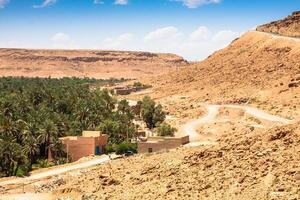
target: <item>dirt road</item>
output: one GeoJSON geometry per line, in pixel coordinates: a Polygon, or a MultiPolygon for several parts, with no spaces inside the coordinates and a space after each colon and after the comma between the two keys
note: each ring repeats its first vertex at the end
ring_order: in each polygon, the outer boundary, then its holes
{"type": "Polygon", "coordinates": [[[270,35],[274,38],[285,39],[292,40],[298,42],[300,42],[300,38],[298,37],[294,37],[284,36],[277,34],[273,33],[269,33],[260,31],[253,31],[251,32],[256,32],[263,33],[269,35],[270,35]]]}
{"type": "Polygon", "coordinates": [[[207,114],[204,116],[196,120],[191,121],[183,126],[182,131],[185,134],[190,136],[191,145],[193,146],[206,144],[210,144],[211,143],[206,141],[202,142],[199,142],[199,134],[196,129],[199,125],[201,125],[214,122],[214,121],[218,114],[220,108],[231,108],[240,109],[244,111],[244,112],[257,118],[262,119],[273,122],[276,122],[284,124],[289,124],[293,122],[294,121],[286,119],[278,116],[272,115],[256,108],[251,107],[247,106],[233,105],[204,105],[207,110],[207,114]]]}
{"type": "Polygon", "coordinates": [[[16,178],[9,180],[1,182],[0,181],[0,186],[8,185],[13,184],[20,184],[37,180],[49,177],[49,176],[53,176],[61,174],[74,170],[76,170],[93,166],[106,162],[110,160],[109,156],[106,156],[106,155],[99,158],[95,158],[95,159],[80,163],[76,164],[72,164],[68,166],[57,168],[59,169],[50,169],[47,171],[39,173],[33,174],[31,176],[24,178],[16,178]]]}

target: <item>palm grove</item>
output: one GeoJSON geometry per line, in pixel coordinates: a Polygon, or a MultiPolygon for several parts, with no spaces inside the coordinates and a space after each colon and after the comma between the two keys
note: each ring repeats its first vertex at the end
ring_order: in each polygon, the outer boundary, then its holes
{"type": "MultiPolygon", "coordinates": [[[[27,173],[39,160],[47,159],[49,152],[55,159],[65,158],[65,155],[59,137],[74,135],[72,136],[80,135],[83,130],[99,130],[109,135],[109,140],[110,144],[120,144],[135,137],[136,128],[133,122],[135,115],[142,115],[149,128],[154,128],[164,121],[165,114],[162,110],[161,106],[157,106],[151,99],[147,97],[139,104],[140,108],[137,113],[131,110],[127,101],[118,101],[109,91],[96,89],[91,91],[89,84],[103,84],[109,82],[103,80],[68,78],[59,79],[23,78],[0,78],[0,176],[8,176],[27,173]]],[[[110,80],[110,82],[115,82],[119,80],[110,80]]]]}

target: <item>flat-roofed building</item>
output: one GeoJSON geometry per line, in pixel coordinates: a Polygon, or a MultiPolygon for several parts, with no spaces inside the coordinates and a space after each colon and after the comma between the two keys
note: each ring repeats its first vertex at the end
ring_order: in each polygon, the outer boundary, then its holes
{"type": "Polygon", "coordinates": [[[118,95],[129,95],[132,91],[132,89],[127,87],[115,87],[114,90],[115,94],[118,95]]]}
{"type": "Polygon", "coordinates": [[[72,136],[60,138],[64,146],[65,150],[65,151],[68,155],[69,159],[72,161],[76,161],[83,157],[89,156],[92,155],[100,155],[104,153],[105,153],[105,147],[107,144],[108,140],[108,136],[104,134],[103,134],[99,131],[83,131],[82,136],[72,136]]]}
{"type": "Polygon", "coordinates": [[[138,142],[138,153],[148,153],[157,152],[165,150],[173,149],[189,143],[189,136],[186,136],[182,137],[149,137],[145,139],[142,141],[138,142]]]}

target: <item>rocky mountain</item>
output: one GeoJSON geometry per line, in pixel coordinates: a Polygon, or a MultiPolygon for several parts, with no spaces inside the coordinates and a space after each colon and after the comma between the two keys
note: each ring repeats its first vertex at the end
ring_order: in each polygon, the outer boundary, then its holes
{"type": "Polygon", "coordinates": [[[130,52],[114,51],[62,50],[40,50],[18,49],[0,49],[0,76],[24,76],[33,77],[37,76],[42,77],[62,77],[67,76],[105,78],[138,78],[147,75],[155,75],[165,73],[169,71],[173,68],[187,64],[187,62],[181,57],[171,54],[157,54],[145,52],[130,52]]]}
{"type": "Polygon", "coordinates": [[[143,80],[154,86],[152,96],[166,105],[170,105],[170,111],[184,117],[192,118],[197,116],[203,102],[210,103],[246,103],[261,107],[288,118],[292,118],[299,115],[300,105],[300,43],[297,39],[289,38],[279,37],[263,32],[252,31],[245,34],[240,38],[235,40],[228,47],[217,52],[204,61],[186,67],[178,71],[159,76],[155,79],[143,80]]]}
{"type": "Polygon", "coordinates": [[[284,35],[282,36],[300,37],[300,11],[296,11],[298,12],[291,13],[293,14],[284,19],[260,26],[257,29],[257,31],[259,31],[277,34],[284,35]]]}

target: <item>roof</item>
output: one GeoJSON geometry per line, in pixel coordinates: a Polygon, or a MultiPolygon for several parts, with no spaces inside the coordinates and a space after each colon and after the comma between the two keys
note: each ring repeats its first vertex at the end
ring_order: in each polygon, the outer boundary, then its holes
{"type": "Polygon", "coordinates": [[[83,131],[82,133],[82,137],[98,137],[102,135],[103,134],[99,131],[83,131]]]}

